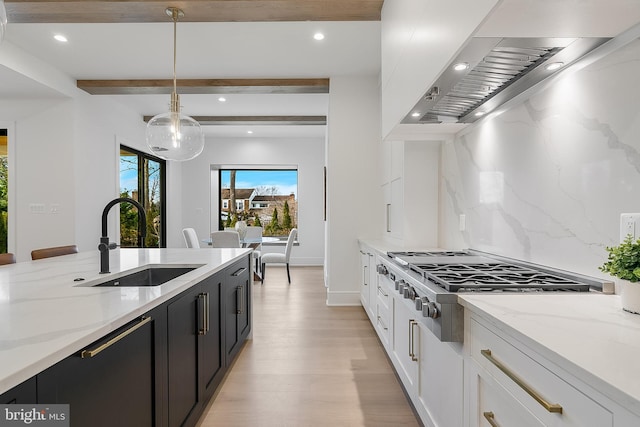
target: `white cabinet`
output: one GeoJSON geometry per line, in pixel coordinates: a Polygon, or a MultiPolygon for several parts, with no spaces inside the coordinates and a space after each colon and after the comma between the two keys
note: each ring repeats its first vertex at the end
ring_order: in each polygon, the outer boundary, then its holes
{"type": "Polygon", "coordinates": [[[383,158],[383,163],[387,163],[388,175],[390,180],[382,184],[382,189],[384,204],[384,235],[386,240],[406,245],[415,245],[424,247],[437,246],[438,240],[438,207],[440,142],[410,141],[400,142],[393,142],[382,142],[390,147],[387,151],[389,157],[383,158]]]}
{"type": "Polygon", "coordinates": [[[360,272],[361,276],[360,283],[360,297],[363,307],[372,321],[376,318],[376,309],[377,277],[374,251],[366,245],[360,243],[360,272]]]}
{"type": "Polygon", "coordinates": [[[416,356],[417,347],[419,346],[419,326],[416,320],[417,311],[409,309],[406,305],[403,297],[396,292],[393,298],[393,308],[392,312],[393,320],[392,351],[392,359],[397,372],[407,390],[410,394],[415,388],[418,381],[418,359],[416,356]]]}
{"type": "Polygon", "coordinates": [[[477,316],[467,315],[465,325],[467,330],[468,362],[467,376],[469,407],[469,426],[517,425],[536,426],[540,425],[562,427],[602,427],[613,426],[614,417],[611,411],[600,404],[599,399],[589,396],[562,378],[558,371],[553,372],[544,365],[552,365],[529,349],[524,353],[513,339],[503,334],[499,335],[493,332],[477,316]]]}
{"type": "Polygon", "coordinates": [[[395,292],[393,296],[393,312],[392,361],[400,378],[420,417],[425,425],[439,427],[462,426],[463,420],[463,359],[461,345],[456,343],[443,343],[420,322],[421,312],[415,310],[414,302],[395,292]]]}

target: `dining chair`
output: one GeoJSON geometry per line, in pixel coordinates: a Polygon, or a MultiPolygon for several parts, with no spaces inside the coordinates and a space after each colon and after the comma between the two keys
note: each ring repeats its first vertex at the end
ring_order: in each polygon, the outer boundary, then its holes
{"type": "MultiPolygon", "coordinates": [[[[262,226],[248,226],[246,229],[245,240],[249,241],[254,239],[259,240],[262,238],[263,230],[262,226]]],[[[249,245],[254,249],[252,255],[255,260],[255,264],[258,274],[261,274],[261,255],[262,243],[254,243],[249,245]]]]}
{"type": "Polygon", "coordinates": [[[239,233],[236,231],[215,231],[211,233],[211,246],[215,248],[241,248],[239,233]]]}
{"type": "Polygon", "coordinates": [[[78,249],[76,245],[68,245],[64,246],[35,249],[31,253],[32,260],[37,260],[45,258],[60,256],[65,255],[78,253],[78,249]]]}
{"type": "Polygon", "coordinates": [[[200,245],[198,239],[197,234],[193,228],[184,228],[182,231],[185,242],[187,248],[200,248],[200,245]]]}
{"type": "Polygon", "coordinates": [[[297,229],[294,228],[290,231],[285,248],[285,253],[268,253],[261,256],[261,266],[262,278],[261,282],[263,283],[266,273],[265,268],[265,264],[271,263],[286,264],[287,274],[289,284],[291,283],[289,267],[289,263],[291,251],[294,242],[297,235],[297,229]]]}
{"type": "Polygon", "coordinates": [[[16,258],[14,254],[12,253],[3,253],[1,254],[0,255],[0,265],[4,265],[17,263],[16,262],[16,258]]]}

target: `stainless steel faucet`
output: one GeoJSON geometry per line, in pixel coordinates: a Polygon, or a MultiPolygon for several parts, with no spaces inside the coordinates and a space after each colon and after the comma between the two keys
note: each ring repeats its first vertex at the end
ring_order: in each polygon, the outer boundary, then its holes
{"type": "Polygon", "coordinates": [[[115,249],[118,245],[115,243],[110,243],[107,234],[107,219],[109,211],[113,206],[122,202],[127,202],[133,205],[137,208],[140,223],[142,224],[142,231],[138,236],[138,246],[142,248],[144,247],[144,240],[146,236],[146,214],[142,205],[137,201],[131,198],[121,197],[110,201],[105,207],[102,214],[102,234],[98,248],[100,252],[100,274],[109,273],[109,250],[115,249]]]}

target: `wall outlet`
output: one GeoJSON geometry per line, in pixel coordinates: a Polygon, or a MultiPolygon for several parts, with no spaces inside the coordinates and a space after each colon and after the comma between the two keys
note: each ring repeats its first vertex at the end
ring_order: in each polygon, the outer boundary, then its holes
{"type": "Polygon", "coordinates": [[[632,235],[633,240],[637,240],[640,236],[640,213],[622,213],[620,217],[620,240],[621,242],[625,239],[627,235],[632,235]]]}
{"type": "Polygon", "coordinates": [[[466,215],[464,214],[460,214],[459,217],[459,231],[465,231],[466,229],[466,215]]]}

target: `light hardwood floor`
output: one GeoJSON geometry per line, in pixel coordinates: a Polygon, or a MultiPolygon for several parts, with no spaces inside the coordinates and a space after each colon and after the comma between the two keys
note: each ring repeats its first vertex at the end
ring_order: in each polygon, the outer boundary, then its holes
{"type": "Polygon", "coordinates": [[[405,396],[372,326],[362,307],[329,307],[325,305],[326,294],[321,267],[291,267],[292,284],[288,285],[284,268],[269,266],[264,284],[256,283],[252,286],[253,298],[253,338],[248,340],[222,385],[199,422],[199,427],[224,426],[294,427],[377,426],[420,426],[405,396]]]}

